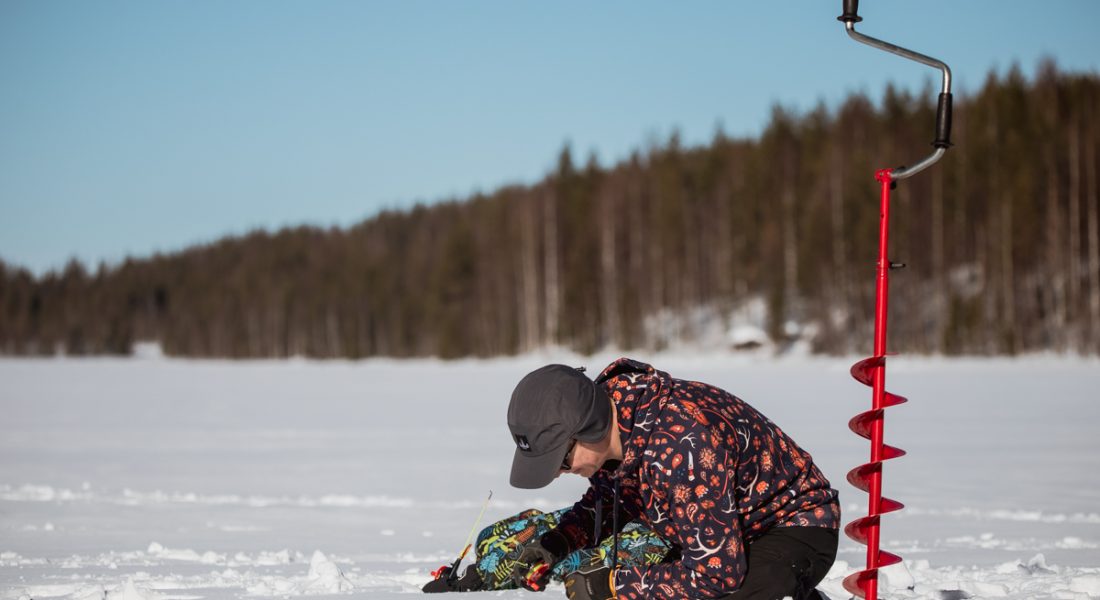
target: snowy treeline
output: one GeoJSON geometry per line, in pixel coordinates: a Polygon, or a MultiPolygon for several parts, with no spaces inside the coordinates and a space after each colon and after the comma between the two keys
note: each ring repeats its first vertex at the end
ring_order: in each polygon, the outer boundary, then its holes
{"type": "MultiPolygon", "coordinates": [[[[676,134],[613,166],[577,162],[566,146],[553,173],[536,183],[401,212],[385,212],[348,229],[299,228],[232,238],[169,255],[137,259],[91,272],[79,262],[39,278],[0,262],[0,351],[10,354],[129,353],[137,340],[157,340],[172,355],[246,357],[489,356],[559,345],[587,353],[605,347],[658,349],[683,343],[735,344],[727,333],[756,325],[764,343],[808,342],[821,353],[865,351],[870,338],[878,207],[873,171],[923,157],[933,134],[933,92],[887,89],[880,107],[861,95],[799,115],[778,107],[759,139],[731,139],[718,131],[709,147],[683,148],[676,134]]],[[[900,185],[893,205],[893,260],[909,265],[892,279],[892,349],[904,351],[991,354],[1052,349],[1093,354],[1100,350],[1100,255],[1097,145],[1100,141],[1100,76],[1060,73],[1049,63],[1029,82],[1015,67],[1002,76],[992,72],[982,89],[956,98],[954,140],[957,145],[937,167],[900,185]]]]}

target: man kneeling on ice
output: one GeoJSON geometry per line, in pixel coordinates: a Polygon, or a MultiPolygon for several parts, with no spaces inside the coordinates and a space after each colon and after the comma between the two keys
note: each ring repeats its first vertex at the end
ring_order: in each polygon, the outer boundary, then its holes
{"type": "Polygon", "coordinates": [[[835,559],[840,515],[837,493],[804,450],[757,410],[728,392],[703,383],[677,379],[646,364],[623,358],[609,365],[594,382],[577,369],[562,365],[547,365],[525,376],[514,390],[508,410],[508,425],[517,447],[509,480],[514,487],[533,489],[546,486],[564,472],[588,477],[591,487],[574,506],[556,515],[556,526],[521,546],[510,575],[518,586],[543,590],[553,567],[578,550],[596,545],[607,536],[615,537],[609,561],[600,556],[561,573],[571,600],[718,598],[728,596],[736,600],[819,599],[815,586],[823,579],[835,559]],[[619,560],[619,531],[630,523],[666,544],[669,551],[652,560],[619,560]]]}

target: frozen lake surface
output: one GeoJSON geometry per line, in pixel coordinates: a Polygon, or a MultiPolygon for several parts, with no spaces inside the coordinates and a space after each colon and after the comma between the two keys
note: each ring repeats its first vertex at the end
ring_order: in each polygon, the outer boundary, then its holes
{"type": "MultiPolygon", "coordinates": [[[[592,376],[615,357],[545,356],[484,361],[244,362],[131,359],[0,359],[0,597],[151,600],[345,594],[383,598],[418,592],[431,570],[455,558],[489,489],[495,493],[482,525],[530,507],[548,510],[571,504],[584,489],[580,478],[563,479],[538,492],[510,489],[507,480],[513,446],[504,423],[510,389],[527,372],[549,361],[587,365],[592,376]]],[[[887,441],[910,452],[885,466],[885,492],[908,507],[883,519],[884,548],[903,556],[906,564],[887,573],[888,598],[944,599],[941,590],[961,590],[953,597],[1086,600],[1100,596],[1100,361],[1042,356],[1012,359],[891,358],[887,388],[911,400],[886,415],[887,441]]],[[[733,355],[636,355],[676,377],[703,380],[728,389],[762,410],[810,452],[841,493],[845,523],[866,513],[866,496],[844,482],[847,470],[867,459],[868,443],[847,430],[848,419],[870,405],[870,390],[848,377],[851,359],[769,358],[733,355]]],[[[862,564],[865,548],[843,538],[837,565],[821,588],[834,600],[848,598],[839,581],[862,564]]],[[[535,595],[512,590],[491,594],[512,597],[535,595]]]]}

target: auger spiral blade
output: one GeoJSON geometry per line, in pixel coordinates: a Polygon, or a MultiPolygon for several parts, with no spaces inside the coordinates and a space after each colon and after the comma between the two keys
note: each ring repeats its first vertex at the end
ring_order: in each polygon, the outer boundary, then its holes
{"type": "Polygon", "coordinates": [[[880,519],[881,515],[900,510],[905,507],[902,503],[888,498],[880,498],[878,513],[859,518],[852,521],[844,529],[845,533],[849,538],[862,544],[867,545],[870,531],[875,527],[880,526],[880,519]]]}
{"type": "Polygon", "coordinates": [[[867,569],[851,574],[843,580],[843,585],[846,590],[855,596],[863,598],[867,598],[870,594],[869,590],[873,585],[877,585],[878,575],[879,568],[889,566],[901,562],[901,557],[885,551],[879,551],[878,554],[877,566],[875,568],[867,569]]]}
{"type": "MultiPolygon", "coordinates": [[[[857,415],[849,421],[849,428],[855,433],[866,439],[871,440],[874,426],[878,422],[882,422],[884,415],[884,409],[874,409],[857,415]]],[[[887,404],[888,407],[908,401],[904,398],[890,394],[886,394],[887,401],[892,398],[898,400],[895,404],[887,404]]]]}
{"type": "Polygon", "coordinates": [[[854,364],[851,368],[850,372],[853,378],[868,386],[873,386],[874,371],[885,364],[885,356],[873,356],[862,360],[854,364]]]}
{"type": "MultiPolygon", "coordinates": [[[[847,479],[852,486],[865,492],[871,493],[873,480],[877,476],[881,476],[882,470],[882,461],[876,461],[860,465],[848,472],[847,479]]],[[[904,455],[905,451],[898,448],[883,445],[883,451],[886,459],[896,458],[904,455]]]]}
{"type": "Polygon", "coordinates": [[[854,433],[871,442],[871,460],[852,469],[847,475],[848,482],[854,487],[869,494],[869,506],[868,515],[854,520],[845,527],[845,534],[854,541],[869,547],[867,568],[851,575],[844,580],[844,588],[854,595],[863,598],[877,598],[878,568],[902,561],[899,556],[879,549],[879,530],[881,522],[881,515],[900,510],[905,507],[901,502],[881,496],[883,461],[905,456],[905,450],[883,443],[886,408],[907,402],[906,398],[885,391],[885,355],[881,354],[857,362],[851,369],[852,376],[858,381],[873,388],[873,408],[857,415],[849,421],[849,427],[854,433]]]}

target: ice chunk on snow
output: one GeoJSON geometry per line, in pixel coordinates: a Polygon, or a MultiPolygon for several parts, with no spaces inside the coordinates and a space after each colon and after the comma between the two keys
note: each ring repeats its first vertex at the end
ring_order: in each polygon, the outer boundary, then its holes
{"type": "Polygon", "coordinates": [[[1025,564],[1021,564],[1020,567],[1032,575],[1039,574],[1053,574],[1055,571],[1046,565],[1044,554],[1040,553],[1034,556],[1025,564]]]}
{"type": "Polygon", "coordinates": [[[880,584],[880,589],[896,591],[912,589],[915,584],[914,578],[904,562],[900,562],[895,564],[880,568],[879,572],[880,584]]]}
{"type": "Polygon", "coordinates": [[[145,588],[138,588],[134,583],[132,578],[127,578],[125,582],[119,586],[116,590],[110,591],[106,596],[108,600],[158,600],[164,597],[162,595],[145,588]]]}
{"type": "Polygon", "coordinates": [[[844,577],[849,572],[850,568],[848,562],[837,558],[826,575],[826,579],[835,579],[844,577]]]}
{"type": "Polygon", "coordinates": [[[306,592],[337,593],[351,591],[354,586],[346,577],[336,564],[326,557],[320,550],[314,552],[310,562],[306,592]]]}
{"type": "Polygon", "coordinates": [[[159,558],[173,560],[196,562],[213,565],[226,562],[226,555],[208,551],[201,554],[191,549],[172,549],[166,548],[158,542],[151,542],[147,549],[148,554],[159,558]]]}

